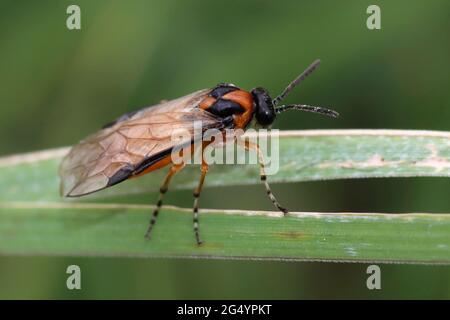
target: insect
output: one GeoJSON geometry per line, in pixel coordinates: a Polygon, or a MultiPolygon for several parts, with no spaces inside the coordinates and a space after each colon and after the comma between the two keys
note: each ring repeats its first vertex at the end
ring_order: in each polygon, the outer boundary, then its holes
{"type": "MultiPolygon", "coordinates": [[[[177,145],[170,136],[174,130],[182,128],[193,134],[195,121],[202,121],[202,131],[212,128],[221,130],[230,129],[246,129],[254,122],[262,128],[270,127],[279,113],[292,109],[317,113],[338,118],[338,112],[325,108],[300,104],[278,105],[292,89],[300,83],[318,67],[320,60],[316,60],[306,70],[290,83],[280,95],[273,99],[269,96],[268,91],[260,87],[246,91],[231,84],[223,83],[211,89],[204,89],[174,100],[165,102],[123,115],[113,122],[106,125],[99,131],[74,146],[63,160],[60,167],[61,187],[61,194],[66,197],[80,197],[110,187],[128,179],[140,176],[169,165],[171,166],[160,189],[159,197],[150,220],[145,237],[149,239],[171,180],[174,175],[185,167],[185,163],[175,164],[171,158],[171,152],[177,145]]],[[[199,182],[194,191],[193,222],[195,238],[198,245],[202,243],[199,233],[199,199],[208,169],[208,164],[202,161],[199,182]]],[[[276,208],[286,215],[289,211],[281,206],[273,194],[267,180],[261,153],[257,144],[245,141],[243,146],[248,150],[253,150],[258,153],[260,162],[260,179],[264,183],[268,196],[276,208]]],[[[193,143],[194,135],[186,143],[193,143]]]]}

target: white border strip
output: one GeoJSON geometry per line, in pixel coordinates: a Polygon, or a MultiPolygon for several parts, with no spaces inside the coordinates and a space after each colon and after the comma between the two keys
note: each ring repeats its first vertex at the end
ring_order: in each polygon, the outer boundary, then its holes
{"type": "Polygon", "coordinates": [[[71,147],[61,147],[63,148],[52,149],[41,151],[26,153],[15,155],[3,157],[0,158],[0,167],[10,166],[15,165],[26,163],[32,163],[40,161],[55,159],[60,158],[66,155],[69,151],[71,147]]]}
{"type": "MultiPolygon", "coordinates": [[[[68,201],[66,202],[10,202],[0,203],[0,208],[5,209],[83,209],[87,210],[92,209],[120,210],[135,209],[146,209],[151,210],[154,206],[150,205],[134,204],[98,203],[87,203],[68,201]]],[[[398,218],[402,219],[421,218],[446,219],[450,219],[450,214],[442,213],[382,213],[360,212],[290,212],[288,216],[299,218],[311,217],[318,218],[348,218],[352,217],[359,218],[382,218],[393,219],[398,218]]],[[[281,212],[275,211],[262,211],[218,209],[201,209],[201,214],[218,214],[235,215],[254,216],[276,218],[283,218],[284,216],[281,212]]],[[[163,208],[189,213],[192,213],[192,209],[168,205],[163,208]]]]}
{"type": "MultiPolygon", "coordinates": [[[[347,130],[333,129],[328,130],[293,130],[279,131],[279,137],[313,137],[336,136],[387,136],[410,137],[433,137],[450,139],[450,132],[442,131],[416,130],[372,129],[351,129],[347,130]]],[[[9,156],[4,157],[0,157],[0,167],[15,165],[25,163],[31,163],[39,161],[55,159],[60,158],[67,154],[71,147],[61,147],[63,148],[52,149],[9,156]]],[[[250,137],[257,135],[253,133],[246,135],[250,137]]]]}

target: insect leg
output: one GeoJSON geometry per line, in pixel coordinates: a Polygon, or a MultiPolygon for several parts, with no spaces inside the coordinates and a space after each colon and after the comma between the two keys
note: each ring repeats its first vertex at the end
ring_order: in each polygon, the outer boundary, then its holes
{"type": "Polygon", "coordinates": [[[260,149],[258,145],[247,140],[243,140],[238,138],[236,140],[239,144],[243,145],[246,150],[253,150],[257,152],[260,166],[260,178],[263,183],[264,183],[266,190],[268,196],[276,208],[282,212],[285,216],[289,213],[287,209],[280,205],[276,198],[275,197],[272,192],[265,173],[264,158],[263,154],[260,149]]]}
{"type": "Polygon", "coordinates": [[[153,227],[156,222],[157,217],[160,209],[162,205],[162,201],[165,193],[168,191],[168,187],[171,179],[173,175],[182,169],[183,169],[184,165],[185,164],[180,164],[178,165],[174,165],[170,168],[168,173],[165,178],[163,185],[161,186],[158,201],[154,210],[147,229],[145,236],[146,239],[150,239],[150,235],[153,227]]]}
{"type": "Polygon", "coordinates": [[[201,193],[205,178],[208,171],[208,165],[206,162],[202,161],[201,170],[201,174],[198,186],[197,187],[194,192],[194,199],[193,216],[193,220],[194,232],[196,240],[199,246],[202,242],[199,235],[199,212],[198,214],[199,207],[198,205],[200,194],[201,193]]]}

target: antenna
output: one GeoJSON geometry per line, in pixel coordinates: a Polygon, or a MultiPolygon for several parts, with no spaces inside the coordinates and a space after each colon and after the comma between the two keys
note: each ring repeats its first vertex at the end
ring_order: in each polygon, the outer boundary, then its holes
{"type": "Polygon", "coordinates": [[[331,109],[326,108],[317,106],[306,105],[300,104],[294,104],[290,105],[283,105],[276,108],[275,111],[277,114],[288,110],[292,109],[310,112],[321,114],[334,118],[338,118],[339,117],[339,113],[331,109]]]}
{"type": "Polygon", "coordinates": [[[291,91],[315,70],[320,64],[320,59],[317,59],[309,66],[295,79],[286,87],[282,93],[275,98],[272,102],[274,106],[275,106],[285,98],[290,92],[291,91]]]}

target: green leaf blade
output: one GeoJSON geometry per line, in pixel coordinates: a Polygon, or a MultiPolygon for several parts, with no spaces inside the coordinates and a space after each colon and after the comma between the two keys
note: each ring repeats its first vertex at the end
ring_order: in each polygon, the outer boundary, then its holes
{"type": "MultiPolygon", "coordinates": [[[[58,149],[0,159],[0,254],[90,255],[101,256],[183,257],[348,261],[367,261],[399,263],[450,263],[450,215],[418,213],[407,214],[347,213],[295,213],[285,218],[278,213],[201,209],[201,234],[206,243],[198,248],[193,238],[191,210],[165,206],[149,243],[143,237],[151,211],[151,206],[115,203],[115,197],[122,195],[141,194],[149,200],[149,192],[156,193],[166,170],[161,170],[80,199],[60,199],[57,172],[60,160],[68,149],[58,149]]],[[[434,176],[450,177],[450,132],[379,130],[319,130],[285,132],[280,135],[280,172],[268,178],[271,183],[278,183],[353,178],[434,176]]],[[[241,166],[220,165],[210,168],[206,187],[260,184],[257,165],[241,166]]],[[[191,189],[196,185],[199,173],[199,166],[189,166],[174,179],[172,188],[191,189]]]]}
{"type": "Polygon", "coordinates": [[[147,225],[151,206],[114,205],[59,205],[43,204],[28,211],[30,204],[15,204],[0,207],[0,254],[32,254],[102,256],[232,258],[255,259],[326,261],[419,263],[436,264],[449,263],[450,233],[450,216],[442,214],[406,214],[396,215],[369,213],[294,213],[289,218],[277,213],[267,212],[202,210],[201,231],[205,243],[200,246],[196,245],[192,231],[192,219],[189,209],[166,207],[158,222],[150,241],[146,241],[143,236],[147,225]]]}

